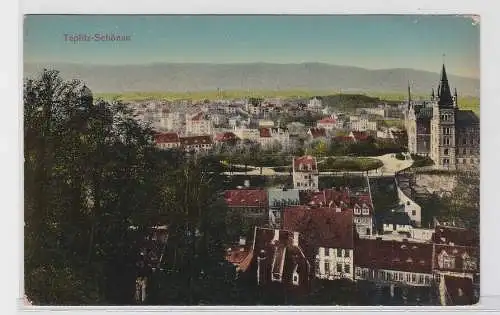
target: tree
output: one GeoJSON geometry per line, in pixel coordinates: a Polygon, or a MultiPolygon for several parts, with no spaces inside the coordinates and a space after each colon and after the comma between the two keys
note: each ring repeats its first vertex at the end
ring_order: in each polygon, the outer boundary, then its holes
{"type": "Polygon", "coordinates": [[[153,162],[158,151],[153,147],[151,130],[137,122],[125,105],[118,102],[108,103],[101,100],[94,101],[91,91],[79,81],[63,81],[57,71],[44,70],[38,78],[26,80],[24,87],[25,186],[25,286],[27,295],[36,304],[88,304],[131,303],[134,279],[135,241],[129,231],[129,226],[136,224],[147,224],[148,220],[144,219],[143,212],[151,213],[162,209],[161,194],[157,194],[162,176],[161,165],[153,162]]]}

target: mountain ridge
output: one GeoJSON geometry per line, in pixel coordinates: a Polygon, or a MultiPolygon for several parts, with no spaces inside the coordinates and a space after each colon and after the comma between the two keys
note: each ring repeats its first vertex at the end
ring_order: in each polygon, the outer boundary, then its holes
{"type": "MultiPolygon", "coordinates": [[[[291,64],[263,63],[157,63],[126,65],[110,65],[63,63],[40,63],[26,62],[23,71],[25,77],[36,75],[41,69],[46,68],[59,70],[64,79],[79,79],[86,82],[90,89],[98,93],[116,93],[146,91],[184,92],[188,91],[231,90],[288,90],[292,89],[333,90],[368,92],[392,92],[406,93],[408,81],[411,81],[413,93],[430,93],[432,87],[436,89],[440,73],[408,68],[368,69],[354,66],[338,65],[316,62],[308,62],[291,64]]],[[[461,96],[479,96],[479,79],[454,75],[447,68],[450,85],[458,90],[461,96]]]]}

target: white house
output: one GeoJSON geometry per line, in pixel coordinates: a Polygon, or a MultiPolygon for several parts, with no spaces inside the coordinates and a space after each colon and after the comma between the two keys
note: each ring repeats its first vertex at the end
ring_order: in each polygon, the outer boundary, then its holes
{"type": "Polygon", "coordinates": [[[301,157],[295,157],[293,160],[293,180],[294,188],[301,190],[318,190],[319,175],[316,158],[312,156],[303,156],[301,157]]]}
{"type": "Polygon", "coordinates": [[[349,125],[350,129],[354,131],[376,131],[377,129],[377,122],[375,121],[369,121],[368,119],[364,118],[360,118],[358,119],[349,121],[349,125]]]}
{"type": "Polygon", "coordinates": [[[283,225],[285,230],[297,231],[307,238],[309,234],[308,245],[314,249],[314,257],[309,258],[315,261],[314,268],[314,273],[316,278],[328,280],[345,279],[353,280],[354,270],[353,218],[352,211],[342,209],[337,207],[310,208],[302,206],[298,206],[285,209],[283,225]],[[309,230],[311,225],[317,233],[311,234],[309,230]]]}
{"type": "Polygon", "coordinates": [[[236,127],[233,129],[233,133],[239,138],[243,140],[247,140],[258,141],[258,140],[260,136],[260,131],[257,129],[251,129],[243,127],[236,127]]]}
{"type": "Polygon", "coordinates": [[[321,128],[327,130],[327,131],[331,131],[336,128],[338,128],[337,121],[338,120],[333,117],[327,117],[317,121],[317,128],[321,128]]]}
{"type": "Polygon", "coordinates": [[[397,190],[399,199],[402,204],[404,207],[404,212],[406,212],[410,218],[410,219],[416,226],[420,226],[421,224],[421,207],[407,196],[404,193],[400,188],[401,187],[397,186],[397,190]]]}
{"type": "Polygon", "coordinates": [[[212,121],[206,118],[204,113],[200,112],[192,116],[186,116],[186,135],[208,135],[212,133],[213,129],[212,125],[212,121]]]}
{"type": "Polygon", "coordinates": [[[279,144],[284,148],[288,148],[290,143],[290,137],[289,133],[287,129],[277,128],[259,128],[259,136],[258,141],[262,147],[268,149],[273,147],[274,145],[279,144]]]}
{"type": "Polygon", "coordinates": [[[315,97],[311,99],[310,100],[307,105],[307,109],[310,111],[315,112],[321,112],[323,108],[322,101],[319,99],[315,97]]]}

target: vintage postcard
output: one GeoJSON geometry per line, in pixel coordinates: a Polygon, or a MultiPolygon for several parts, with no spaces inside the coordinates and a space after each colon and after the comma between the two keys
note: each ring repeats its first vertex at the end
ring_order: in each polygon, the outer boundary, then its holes
{"type": "Polygon", "coordinates": [[[479,49],[479,16],[419,15],[26,15],[23,22],[24,210],[24,283],[26,304],[39,305],[179,305],[184,306],[215,305],[428,306],[472,305],[479,301],[479,240],[480,88],[479,49]]]}

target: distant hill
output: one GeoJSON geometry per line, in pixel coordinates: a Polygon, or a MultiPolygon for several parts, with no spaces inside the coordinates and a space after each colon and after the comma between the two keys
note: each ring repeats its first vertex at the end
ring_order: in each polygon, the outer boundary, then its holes
{"type": "MultiPolygon", "coordinates": [[[[324,90],[368,93],[373,92],[406,93],[408,79],[412,82],[412,88],[415,93],[430,93],[431,88],[436,88],[439,77],[438,73],[409,69],[396,69],[370,70],[356,67],[331,65],[318,63],[284,64],[253,63],[249,64],[160,64],[138,65],[101,65],[57,64],[45,65],[24,63],[24,76],[31,76],[37,73],[43,68],[58,69],[63,77],[69,79],[78,78],[84,80],[93,91],[99,93],[118,93],[144,91],[149,92],[185,92],[225,90],[324,90]]],[[[448,74],[452,88],[456,88],[461,96],[479,96],[479,79],[462,77],[448,74]]],[[[446,69],[452,73],[454,69],[446,69]]]]}

